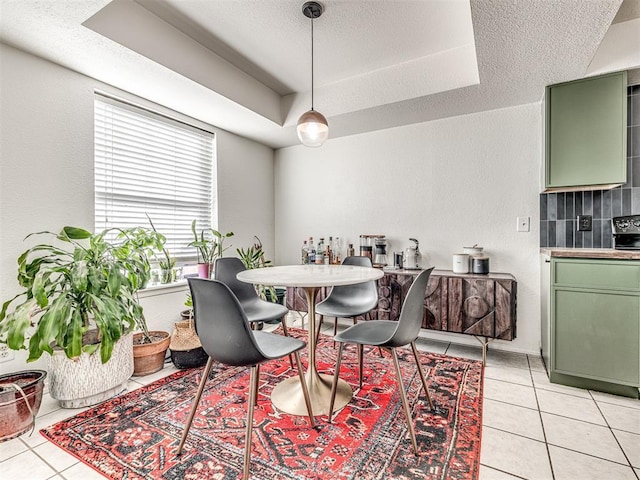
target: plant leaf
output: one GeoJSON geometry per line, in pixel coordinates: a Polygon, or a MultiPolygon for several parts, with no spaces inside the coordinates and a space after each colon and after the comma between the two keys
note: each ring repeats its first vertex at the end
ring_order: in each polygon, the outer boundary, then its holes
{"type": "Polygon", "coordinates": [[[65,226],[62,231],[68,239],[79,240],[86,239],[91,237],[92,233],[84,229],[69,226],[65,226]]]}

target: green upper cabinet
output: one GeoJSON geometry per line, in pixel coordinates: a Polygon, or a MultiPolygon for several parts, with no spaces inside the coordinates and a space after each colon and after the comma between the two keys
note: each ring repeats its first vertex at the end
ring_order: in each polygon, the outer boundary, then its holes
{"type": "Polygon", "coordinates": [[[626,96],[627,80],[626,71],[546,87],[546,162],[545,189],[558,189],[589,186],[602,186],[626,183],[626,140],[627,100],[626,96]]]}

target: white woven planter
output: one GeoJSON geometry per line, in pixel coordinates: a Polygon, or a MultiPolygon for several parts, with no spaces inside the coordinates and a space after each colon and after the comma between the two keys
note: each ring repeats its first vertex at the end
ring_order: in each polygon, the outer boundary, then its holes
{"type": "Polygon", "coordinates": [[[101,363],[99,351],[91,355],[84,353],[77,359],[71,360],[61,351],[56,350],[50,357],[50,365],[49,372],[50,384],[49,389],[51,397],[58,400],[62,408],[80,408],[96,404],[108,399],[124,390],[134,370],[133,351],[133,334],[128,334],[120,339],[114,346],[112,356],[106,364],[101,363]]]}

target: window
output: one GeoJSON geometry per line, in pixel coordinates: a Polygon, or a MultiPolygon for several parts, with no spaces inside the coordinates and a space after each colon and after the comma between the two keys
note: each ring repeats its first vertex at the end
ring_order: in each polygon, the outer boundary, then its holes
{"type": "Polygon", "coordinates": [[[94,108],[95,135],[95,225],[96,231],[112,227],[127,228],[137,226],[149,226],[147,215],[151,218],[157,230],[167,237],[166,247],[179,263],[196,263],[196,249],[186,246],[193,238],[191,230],[192,219],[196,219],[198,230],[211,228],[212,215],[214,147],[213,134],[153,112],[96,93],[94,108]]]}

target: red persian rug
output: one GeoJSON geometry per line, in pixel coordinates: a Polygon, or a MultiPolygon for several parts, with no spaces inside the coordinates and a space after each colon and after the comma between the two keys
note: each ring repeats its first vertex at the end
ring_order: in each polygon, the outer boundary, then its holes
{"type": "MultiPolygon", "coordinates": [[[[347,347],[343,358],[341,377],[354,387],[354,398],[336,417],[333,424],[327,424],[326,417],[316,416],[318,430],[310,429],[307,418],[275,412],[269,399],[272,388],[292,373],[288,358],[262,365],[259,404],[255,411],[251,471],[251,478],[258,480],[289,479],[478,479],[480,453],[483,371],[481,362],[422,352],[421,360],[426,372],[435,410],[430,412],[410,349],[398,349],[415,425],[420,456],[415,455],[409,438],[390,356],[380,357],[377,349],[366,352],[363,390],[358,391],[356,348],[347,347]]],[[[242,471],[249,374],[246,368],[230,368],[219,365],[213,369],[181,457],[174,455],[202,373],[202,369],[185,370],[113,399],[41,431],[45,437],[107,477],[114,479],[238,479],[242,471]]],[[[332,374],[336,354],[330,337],[320,336],[317,352],[318,371],[332,374]]],[[[291,334],[305,339],[307,332],[291,328],[291,334]]]]}

